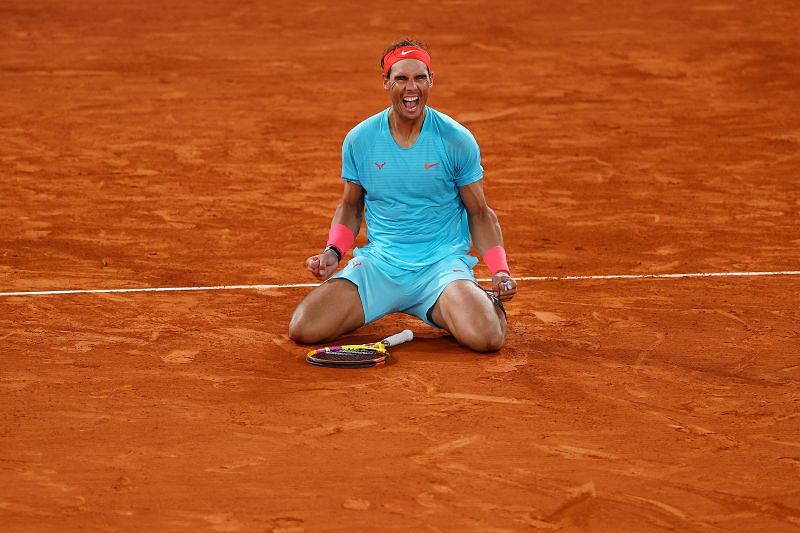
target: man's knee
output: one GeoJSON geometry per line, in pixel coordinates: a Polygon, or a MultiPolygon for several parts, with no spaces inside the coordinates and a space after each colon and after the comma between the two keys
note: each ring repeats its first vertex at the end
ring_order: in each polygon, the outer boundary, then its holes
{"type": "Polygon", "coordinates": [[[475,285],[465,280],[460,280],[450,284],[434,309],[433,316],[434,321],[445,326],[460,344],[476,352],[492,352],[500,350],[505,343],[506,323],[505,313],[498,299],[495,303],[491,296],[475,285]]]}
{"type": "Polygon", "coordinates": [[[301,344],[315,344],[327,341],[354,330],[365,322],[357,287],[347,280],[334,280],[314,290],[301,302],[294,311],[289,324],[288,333],[290,339],[301,344]],[[333,301],[337,305],[330,305],[333,301]]]}
{"type": "Polygon", "coordinates": [[[295,309],[289,324],[288,333],[289,338],[294,341],[301,344],[312,344],[316,341],[311,337],[308,325],[308,321],[303,318],[304,313],[303,313],[302,304],[295,309]]]}
{"type": "Polygon", "coordinates": [[[466,329],[457,340],[462,344],[474,351],[482,353],[491,352],[495,352],[501,349],[505,342],[505,328],[500,319],[492,317],[488,317],[484,319],[477,320],[473,327],[466,329]]]}

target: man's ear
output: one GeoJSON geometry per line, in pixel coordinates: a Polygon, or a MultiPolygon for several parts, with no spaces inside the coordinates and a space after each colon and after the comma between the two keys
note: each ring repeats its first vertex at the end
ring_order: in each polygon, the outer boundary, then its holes
{"type": "Polygon", "coordinates": [[[383,80],[383,84],[384,90],[389,90],[391,86],[391,80],[387,78],[384,75],[383,80]]]}

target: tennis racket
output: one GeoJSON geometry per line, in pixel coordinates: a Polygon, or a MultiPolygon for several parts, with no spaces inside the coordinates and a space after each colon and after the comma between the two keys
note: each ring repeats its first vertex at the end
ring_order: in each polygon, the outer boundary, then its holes
{"type": "Polygon", "coordinates": [[[386,338],[379,342],[368,344],[330,346],[309,351],[305,360],[312,365],[342,368],[360,368],[384,365],[390,356],[387,348],[395,346],[413,339],[413,332],[407,329],[401,332],[386,338]]]}

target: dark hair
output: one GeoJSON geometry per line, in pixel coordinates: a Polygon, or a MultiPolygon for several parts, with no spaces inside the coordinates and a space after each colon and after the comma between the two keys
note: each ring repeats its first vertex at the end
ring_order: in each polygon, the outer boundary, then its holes
{"type": "MultiPolygon", "coordinates": [[[[384,59],[387,54],[393,50],[407,46],[413,46],[421,48],[430,54],[430,51],[425,43],[417,39],[409,37],[407,37],[399,41],[393,43],[386,47],[381,56],[380,66],[382,72],[384,67],[384,59]]],[[[391,69],[386,76],[388,80],[391,70],[391,69]]]]}

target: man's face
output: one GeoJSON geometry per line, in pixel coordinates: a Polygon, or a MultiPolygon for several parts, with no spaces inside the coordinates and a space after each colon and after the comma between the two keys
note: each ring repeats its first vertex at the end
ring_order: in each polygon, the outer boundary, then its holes
{"type": "Polygon", "coordinates": [[[403,59],[392,65],[388,79],[384,81],[384,88],[389,92],[393,108],[398,117],[409,120],[413,120],[420,117],[426,104],[432,82],[432,78],[426,66],[422,61],[415,59],[403,59]]]}

